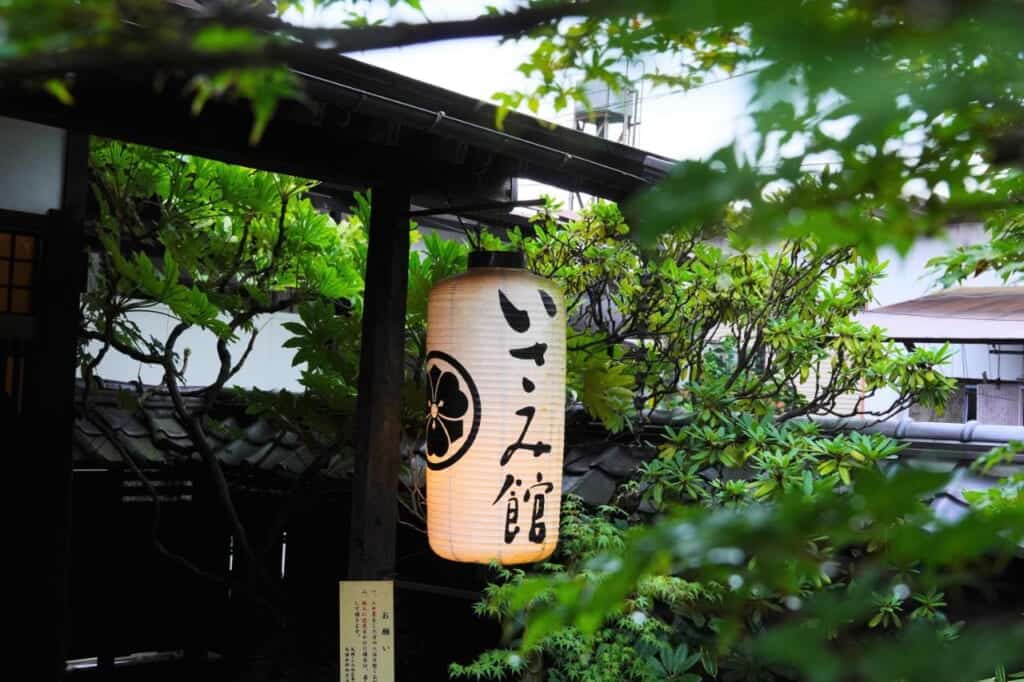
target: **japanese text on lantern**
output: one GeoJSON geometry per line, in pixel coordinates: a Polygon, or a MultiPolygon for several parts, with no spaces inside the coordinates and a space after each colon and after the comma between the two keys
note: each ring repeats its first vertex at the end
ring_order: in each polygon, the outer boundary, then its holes
{"type": "MultiPolygon", "coordinates": [[[[523,426],[517,440],[509,444],[502,454],[500,461],[504,476],[492,507],[505,500],[504,544],[509,545],[515,543],[529,517],[526,541],[542,545],[546,537],[545,506],[546,495],[552,492],[554,485],[544,480],[543,473],[531,465],[532,458],[524,459],[522,455],[512,458],[520,452],[531,453],[534,458],[551,454],[552,444],[530,439],[530,428],[538,414],[536,405],[530,404],[530,396],[538,386],[529,375],[531,368],[539,368],[545,364],[546,343],[536,342],[529,344],[529,338],[524,336],[527,345],[508,349],[510,356],[523,363],[522,389],[524,405],[514,412],[523,420],[523,426]],[[523,506],[524,519],[520,522],[520,504],[523,506]]],[[[526,335],[531,327],[528,311],[517,308],[499,288],[498,302],[507,325],[515,332],[526,335]]],[[[537,289],[548,317],[554,317],[557,313],[555,302],[547,292],[537,289]]]]}
{"type": "Polygon", "coordinates": [[[342,682],[394,682],[394,634],[393,583],[389,581],[341,581],[339,590],[340,600],[340,673],[342,682]]]}

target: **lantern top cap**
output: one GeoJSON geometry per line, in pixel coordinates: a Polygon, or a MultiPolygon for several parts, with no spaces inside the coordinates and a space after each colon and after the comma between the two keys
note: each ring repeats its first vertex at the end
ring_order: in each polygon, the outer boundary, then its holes
{"type": "Polygon", "coordinates": [[[471,251],[468,256],[468,265],[469,269],[481,268],[502,268],[525,269],[526,266],[525,255],[522,251],[471,251]]]}

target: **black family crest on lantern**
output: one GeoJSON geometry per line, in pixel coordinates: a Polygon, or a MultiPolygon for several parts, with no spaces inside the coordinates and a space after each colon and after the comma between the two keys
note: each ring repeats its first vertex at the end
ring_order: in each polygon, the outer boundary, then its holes
{"type": "Polygon", "coordinates": [[[444,469],[456,463],[471,447],[477,435],[481,417],[481,402],[477,388],[465,367],[451,356],[440,351],[430,351],[427,356],[426,372],[427,386],[426,450],[428,467],[435,470],[444,469]]]}

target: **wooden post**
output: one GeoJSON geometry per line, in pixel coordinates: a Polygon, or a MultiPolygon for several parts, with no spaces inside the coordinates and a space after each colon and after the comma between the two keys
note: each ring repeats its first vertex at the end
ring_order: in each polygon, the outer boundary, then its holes
{"type": "Polygon", "coordinates": [[[49,312],[53,317],[45,332],[48,336],[45,366],[49,368],[50,376],[41,378],[40,383],[49,388],[48,400],[39,395],[41,407],[60,417],[55,423],[62,425],[50,435],[53,446],[43,451],[52,456],[54,496],[56,566],[54,571],[56,605],[55,624],[58,634],[56,669],[62,679],[69,643],[72,511],[72,430],[75,417],[74,401],[75,397],[76,356],[80,327],[80,298],[85,286],[84,226],[88,193],[89,137],[85,134],[68,131],[62,206],[62,227],[66,233],[51,237],[45,277],[47,281],[46,287],[53,296],[49,312]]]}
{"type": "Polygon", "coordinates": [[[408,215],[410,195],[407,189],[383,187],[373,189],[365,283],[364,306],[355,439],[356,446],[349,553],[349,578],[389,578],[394,574],[401,431],[401,392],[403,380],[405,321],[409,249],[408,215]]]}
{"type": "Polygon", "coordinates": [[[24,357],[27,380],[23,387],[21,415],[16,415],[13,432],[14,447],[1,446],[5,454],[21,453],[25,458],[17,476],[26,484],[11,490],[11,497],[22,497],[14,525],[23,527],[30,535],[23,544],[12,538],[11,545],[19,548],[27,575],[15,599],[26,599],[26,618],[11,614],[11,621],[19,623],[24,641],[37,648],[37,653],[24,655],[28,667],[24,677],[39,680],[62,680],[69,643],[69,588],[71,557],[72,434],[74,417],[76,351],[79,332],[79,299],[85,279],[83,245],[85,203],[88,195],[88,136],[68,131],[65,144],[63,189],[60,209],[40,218],[38,269],[32,303],[36,325],[34,338],[27,344],[24,357]],[[27,586],[31,580],[40,585],[34,590],[27,586]]]}

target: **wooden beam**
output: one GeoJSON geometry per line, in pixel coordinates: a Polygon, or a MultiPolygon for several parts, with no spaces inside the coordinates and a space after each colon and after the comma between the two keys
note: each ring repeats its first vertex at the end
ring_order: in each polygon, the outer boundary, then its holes
{"type": "Polygon", "coordinates": [[[463,216],[475,212],[500,211],[509,212],[516,207],[537,207],[542,206],[547,202],[543,199],[532,199],[530,200],[506,201],[472,204],[435,207],[420,209],[410,212],[410,217],[424,217],[442,215],[456,215],[463,216]]]}
{"type": "Polygon", "coordinates": [[[353,486],[351,529],[349,548],[349,578],[388,578],[394,574],[397,515],[397,490],[399,482],[405,323],[409,249],[409,190],[404,188],[379,187],[372,190],[372,208],[366,269],[358,402],[356,421],[356,456],[353,486]]]}
{"type": "Polygon", "coordinates": [[[379,117],[343,111],[330,105],[321,105],[326,123],[311,114],[308,105],[282,101],[258,145],[249,141],[251,115],[245,103],[217,100],[209,102],[199,116],[193,115],[176,82],[158,93],[149,85],[139,91],[145,81],[76,84],[74,106],[65,106],[47,93],[6,89],[0,82],[0,114],[91,134],[195,155],[241,165],[325,181],[361,191],[368,187],[393,183],[398,172],[414,192],[468,203],[506,199],[504,189],[515,168],[513,162],[486,152],[476,152],[460,162],[443,160],[439,148],[441,137],[422,131],[404,128],[398,144],[387,139],[388,121],[379,117]],[[339,163],[339,159],[359,160],[352,163],[339,163]]]}

